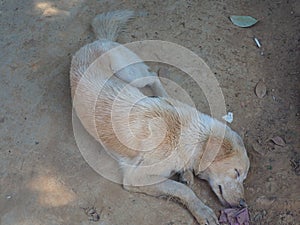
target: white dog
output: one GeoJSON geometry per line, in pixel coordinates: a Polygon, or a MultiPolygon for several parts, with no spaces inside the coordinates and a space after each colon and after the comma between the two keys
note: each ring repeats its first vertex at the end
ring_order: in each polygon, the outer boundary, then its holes
{"type": "Polygon", "coordinates": [[[172,196],[180,200],[188,209],[200,224],[218,224],[218,220],[214,212],[201,201],[187,185],[167,178],[175,172],[181,173],[183,178],[187,174],[192,174],[208,181],[213,190],[223,204],[235,207],[245,204],[244,199],[243,182],[247,175],[249,167],[249,160],[242,140],[239,135],[224,124],[208,116],[201,113],[192,107],[173,99],[169,98],[156,74],[149,72],[149,68],[143,63],[134,64],[127,66],[129,61],[136,60],[141,61],[135,53],[115,42],[118,35],[128,20],[134,17],[134,12],[125,10],[100,14],[94,19],[92,24],[98,40],[81,48],[73,58],[70,71],[73,105],[80,120],[86,130],[110,152],[120,163],[123,173],[123,185],[126,190],[145,193],[154,196],[172,196]],[[150,86],[158,97],[147,97],[139,89],[146,86],[150,86]]]}

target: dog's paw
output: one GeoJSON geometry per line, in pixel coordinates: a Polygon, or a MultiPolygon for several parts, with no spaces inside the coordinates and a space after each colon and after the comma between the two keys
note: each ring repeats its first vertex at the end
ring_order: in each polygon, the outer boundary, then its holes
{"type": "Polygon", "coordinates": [[[219,225],[218,219],[216,215],[211,208],[210,208],[206,206],[201,202],[196,201],[189,204],[190,208],[189,206],[190,211],[193,215],[197,221],[200,225],[219,225]]]}
{"type": "Polygon", "coordinates": [[[192,171],[190,170],[185,170],[187,171],[182,171],[179,175],[179,182],[180,182],[189,186],[190,188],[194,183],[194,175],[192,171]]]}
{"type": "Polygon", "coordinates": [[[199,213],[201,213],[200,217],[196,218],[199,224],[202,225],[219,225],[218,219],[214,212],[208,207],[204,207],[206,208],[201,208],[199,213]]]}

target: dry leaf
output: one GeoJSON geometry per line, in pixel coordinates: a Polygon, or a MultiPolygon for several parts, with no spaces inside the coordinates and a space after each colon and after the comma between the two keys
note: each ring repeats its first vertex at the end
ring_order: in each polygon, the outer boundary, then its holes
{"type": "Polygon", "coordinates": [[[280,146],[284,147],[282,146],[285,146],[286,143],[285,143],[284,139],[278,136],[271,138],[271,141],[275,143],[276,145],[280,146]]]}
{"type": "Polygon", "coordinates": [[[260,80],[257,84],[255,88],[255,94],[258,96],[256,97],[263,98],[266,94],[266,86],[262,80],[260,80]]]}
{"type": "Polygon", "coordinates": [[[254,18],[250,16],[239,16],[233,15],[229,17],[231,18],[230,19],[234,25],[245,28],[247,27],[251,27],[252,26],[258,22],[259,21],[254,18]]]}

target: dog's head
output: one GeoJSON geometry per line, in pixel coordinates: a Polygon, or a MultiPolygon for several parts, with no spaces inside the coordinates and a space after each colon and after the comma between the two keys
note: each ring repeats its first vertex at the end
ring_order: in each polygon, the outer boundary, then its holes
{"type": "Polygon", "coordinates": [[[245,206],[243,182],[246,178],[250,164],[245,147],[241,138],[238,134],[227,127],[224,138],[220,138],[211,134],[204,146],[204,154],[203,154],[199,164],[198,175],[199,178],[207,180],[215,193],[223,205],[232,207],[245,206]]]}

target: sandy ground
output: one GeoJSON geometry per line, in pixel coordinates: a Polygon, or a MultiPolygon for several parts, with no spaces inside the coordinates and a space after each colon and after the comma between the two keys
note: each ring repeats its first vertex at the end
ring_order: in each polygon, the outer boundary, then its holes
{"type": "MultiPolygon", "coordinates": [[[[132,22],[118,40],[123,43],[140,40],[156,39],[174,42],[187,48],[202,57],[211,68],[219,82],[225,97],[227,110],[234,113],[234,121],[231,126],[243,136],[251,159],[251,168],[245,184],[246,196],[253,224],[288,225],[296,225],[300,222],[299,164],[300,156],[299,121],[300,113],[299,88],[300,4],[296,0],[276,1],[228,1],[140,1],[62,0],[58,1],[22,0],[0,0],[0,22],[1,26],[0,41],[1,50],[0,115],[0,207],[1,225],[71,224],[76,225],[99,224],[104,225],[196,224],[191,215],[181,206],[171,200],[159,199],[140,194],[129,193],[123,190],[121,186],[105,179],[92,170],[80,154],[74,138],[72,127],[72,116],[69,81],[68,75],[71,57],[81,46],[94,40],[90,25],[91,19],[98,13],[118,9],[131,9],[149,12],[148,16],[138,18],[132,22]],[[235,27],[228,19],[228,15],[252,15],[261,21],[253,27],[246,29],[235,27]],[[255,96],[254,89],[259,80],[263,80],[267,89],[267,95],[262,99],[255,96]],[[84,209],[94,207],[101,219],[96,222],[90,221],[84,209]],[[278,136],[285,140],[285,146],[277,146],[269,139],[278,136]],[[254,35],[261,41],[262,49],[257,48],[253,40],[254,35]]],[[[222,207],[204,182],[198,182],[192,187],[217,213],[222,207]]],[[[200,110],[206,111],[205,100],[198,87],[192,82],[185,82],[182,86],[187,89],[200,110]]],[[[170,69],[171,78],[180,82],[182,75],[178,71],[170,69]]]]}

